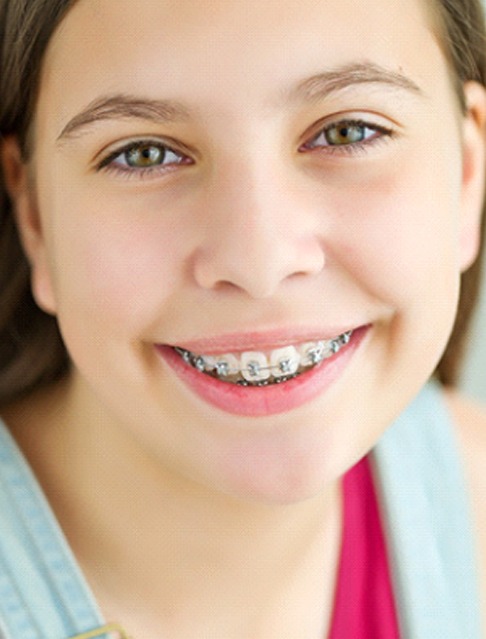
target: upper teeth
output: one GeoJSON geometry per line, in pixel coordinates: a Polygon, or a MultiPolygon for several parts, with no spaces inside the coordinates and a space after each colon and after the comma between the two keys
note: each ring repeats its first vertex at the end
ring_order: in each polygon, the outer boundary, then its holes
{"type": "Polygon", "coordinates": [[[251,383],[264,383],[273,378],[278,381],[297,374],[303,369],[314,366],[338,352],[342,346],[348,343],[352,334],[351,330],[332,339],[308,342],[295,346],[291,345],[275,349],[269,352],[252,351],[242,352],[239,356],[230,353],[222,355],[198,355],[181,348],[175,348],[186,362],[201,372],[207,372],[231,382],[237,377],[251,383]]]}

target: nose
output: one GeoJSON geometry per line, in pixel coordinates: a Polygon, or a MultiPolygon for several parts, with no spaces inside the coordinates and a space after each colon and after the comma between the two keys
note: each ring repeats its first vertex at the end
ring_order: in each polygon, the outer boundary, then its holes
{"type": "Polygon", "coordinates": [[[248,176],[248,172],[241,171],[236,175],[220,180],[212,185],[204,206],[208,212],[203,237],[194,258],[194,275],[198,285],[206,289],[236,288],[254,298],[268,298],[274,296],[285,282],[300,276],[317,276],[325,266],[325,255],[323,243],[319,235],[317,216],[283,177],[262,175],[257,178],[248,176]]]}

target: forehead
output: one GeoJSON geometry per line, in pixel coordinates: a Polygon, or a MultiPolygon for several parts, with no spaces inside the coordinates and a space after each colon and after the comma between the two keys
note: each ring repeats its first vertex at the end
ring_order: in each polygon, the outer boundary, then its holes
{"type": "Polygon", "coordinates": [[[445,63],[433,31],[431,13],[422,0],[264,0],[145,0],[135,3],[131,0],[78,0],[63,21],[52,39],[46,55],[41,86],[41,96],[47,92],[56,102],[56,114],[60,120],[66,119],[81,105],[107,93],[126,93],[174,99],[210,109],[232,104],[269,104],[294,83],[328,69],[370,62],[410,76],[425,87],[445,63]]]}

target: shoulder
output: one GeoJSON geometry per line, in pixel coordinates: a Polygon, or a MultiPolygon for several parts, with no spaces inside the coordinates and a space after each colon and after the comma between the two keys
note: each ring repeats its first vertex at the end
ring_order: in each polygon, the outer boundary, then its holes
{"type": "Polygon", "coordinates": [[[486,459],[486,406],[468,397],[457,390],[448,388],[444,392],[445,400],[450,413],[460,448],[460,452],[464,459],[466,466],[466,471],[470,471],[477,467],[480,472],[481,476],[485,476],[484,470],[486,459]]]}
{"type": "Polygon", "coordinates": [[[454,426],[459,447],[459,453],[462,459],[469,496],[473,527],[475,533],[478,555],[477,561],[481,591],[481,601],[482,615],[486,627],[486,471],[486,407],[455,390],[445,390],[445,398],[454,426]]]}
{"type": "Polygon", "coordinates": [[[466,478],[474,505],[476,517],[480,516],[480,520],[484,523],[483,528],[485,543],[486,545],[486,475],[485,471],[486,463],[486,407],[456,390],[446,389],[444,393],[446,403],[450,413],[459,447],[459,452],[463,462],[466,478]]]}

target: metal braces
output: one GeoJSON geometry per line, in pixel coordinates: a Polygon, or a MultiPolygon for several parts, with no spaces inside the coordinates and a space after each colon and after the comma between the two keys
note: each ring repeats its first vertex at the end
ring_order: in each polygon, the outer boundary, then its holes
{"type": "MultiPolygon", "coordinates": [[[[271,366],[261,367],[258,361],[250,361],[245,369],[231,369],[226,361],[223,360],[216,363],[212,370],[216,372],[219,377],[227,377],[231,375],[236,375],[245,372],[253,377],[257,377],[261,371],[272,371],[276,366],[271,366]]],[[[188,351],[179,347],[175,347],[176,352],[178,352],[186,363],[192,366],[202,373],[206,372],[206,362],[203,356],[199,355],[195,355],[188,351]]],[[[349,343],[353,331],[349,331],[330,341],[330,349],[334,355],[345,345],[349,343]]],[[[313,365],[320,363],[324,358],[323,346],[310,349],[306,354],[310,359],[313,365]]],[[[282,373],[290,373],[291,359],[286,359],[279,362],[278,367],[282,373]]],[[[296,375],[291,375],[287,377],[276,377],[275,380],[286,381],[296,375]]],[[[244,384],[242,379],[242,385],[250,385],[250,383],[244,384]]]]}

